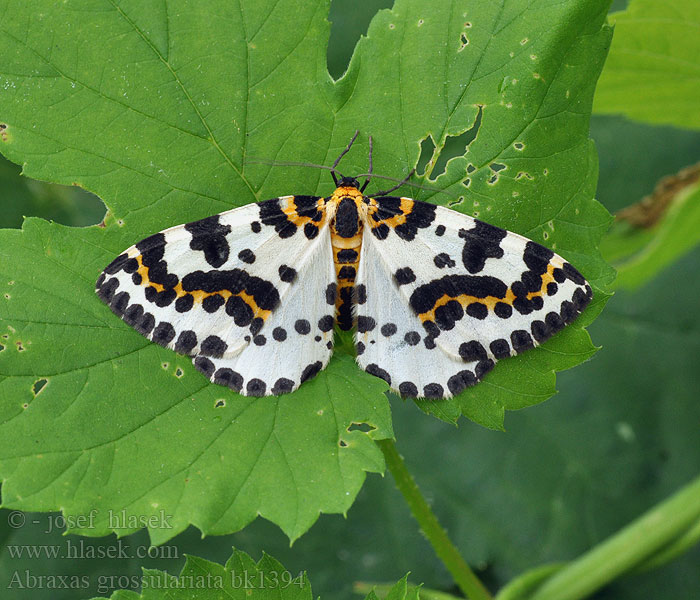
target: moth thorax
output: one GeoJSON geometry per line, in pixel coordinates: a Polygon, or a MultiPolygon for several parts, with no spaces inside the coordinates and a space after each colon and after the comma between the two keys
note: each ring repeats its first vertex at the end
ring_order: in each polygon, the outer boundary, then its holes
{"type": "Polygon", "coordinates": [[[340,201],[336,210],[334,227],[337,235],[344,238],[351,238],[358,234],[361,228],[360,216],[357,209],[357,205],[354,199],[350,197],[343,197],[340,201]]]}

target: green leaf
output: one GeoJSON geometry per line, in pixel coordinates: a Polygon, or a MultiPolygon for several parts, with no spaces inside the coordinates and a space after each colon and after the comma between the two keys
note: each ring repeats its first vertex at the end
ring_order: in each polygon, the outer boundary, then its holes
{"type": "MultiPolygon", "coordinates": [[[[154,543],[162,542],[192,523],[208,534],[236,531],[261,514],[296,539],[323,512],[347,512],[368,471],[382,471],[383,464],[371,440],[392,437],[385,383],[356,370],[349,356],[335,356],[328,369],[294,395],[253,401],[206,382],[185,359],[149,343],[114,316],[93,295],[93,283],[102,269],[125,247],[156,231],[259,199],[290,193],[328,193],[333,187],[326,172],[249,163],[246,159],[303,160],[329,165],[359,127],[363,139],[343,163],[346,172],[366,171],[367,133],[375,138],[375,172],[400,177],[419,160],[420,142],[429,135],[437,146],[426,182],[445,193],[422,191],[417,196],[475,215],[549,245],[573,262],[598,289],[613,275],[596,248],[610,218],[593,197],[598,166],[588,132],[591,98],[611,34],[600,2],[576,0],[534,7],[522,0],[504,6],[436,5],[425,0],[401,0],[375,17],[342,79],[333,82],[326,70],[327,2],[169,3],[167,9],[130,1],[76,0],[62,4],[0,1],[1,152],[23,165],[27,176],[88,188],[102,198],[110,211],[103,227],[75,230],[35,220],[0,235],[0,302],[0,326],[6,336],[0,356],[0,464],[4,506],[36,510],[62,509],[68,516],[99,508],[96,526],[83,534],[100,535],[110,532],[109,513],[122,511],[139,521],[166,515],[168,527],[148,526],[154,543]],[[444,145],[469,129],[474,135],[469,147],[440,174],[433,168],[444,145]]],[[[585,361],[595,350],[583,328],[601,309],[606,296],[598,292],[592,306],[578,322],[546,345],[519,358],[502,362],[484,383],[451,402],[433,404],[454,419],[460,412],[490,427],[501,428],[504,409],[539,403],[554,393],[554,371],[585,361]]]]}
{"type": "Polygon", "coordinates": [[[697,182],[697,168],[690,182],[667,183],[668,189],[661,188],[655,195],[635,206],[635,212],[627,211],[628,218],[618,221],[604,239],[601,248],[608,260],[616,267],[618,275],[614,285],[619,288],[634,289],[645,283],[700,243],[700,186],[697,182]],[[659,203],[663,206],[655,208],[659,203]]]}
{"type": "MultiPolygon", "coordinates": [[[[225,597],[235,600],[313,600],[311,585],[305,572],[295,573],[288,570],[278,561],[266,554],[256,563],[247,553],[235,550],[224,566],[195,556],[188,556],[182,571],[177,575],[171,575],[166,572],[145,568],[141,578],[142,594],[124,590],[115,591],[109,598],[115,600],[218,600],[225,597]]],[[[383,597],[387,600],[418,600],[418,586],[407,587],[407,575],[394,584],[383,597]]],[[[377,600],[375,591],[369,591],[366,600],[377,600]]],[[[93,600],[108,600],[102,597],[93,600]]]]}
{"type": "Polygon", "coordinates": [[[631,118],[651,123],[670,124],[685,128],[700,128],[700,111],[696,110],[700,92],[700,5],[694,0],[678,0],[674,2],[659,2],[655,0],[631,0],[627,10],[610,14],[610,21],[616,27],[609,58],[603,71],[595,96],[594,111],[598,113],[622,113],[631,118]]]}
{"type": "MultiPolygon", "coordinates": [[[[187,556],[184,567],[178,575],[171,575],[166,572],[152,569],[144,569],[141,578],[142,593],[122,590],[116,591],[110,596],[110,600],[218,600],[222,598],[245,600],[313,600],[311,585],[305,572],[293,573],[286,569],[280,562],[265,554],[257,563],[246,553],[235,550],[224,566],[195,556],[187,556]]],[[[93,600],[107,600],[104,598],[96,598],[93,600]]]]}

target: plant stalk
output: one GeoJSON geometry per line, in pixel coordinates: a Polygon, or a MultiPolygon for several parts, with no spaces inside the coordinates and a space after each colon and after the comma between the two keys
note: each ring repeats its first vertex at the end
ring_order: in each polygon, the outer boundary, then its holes
{"type": "Polygon", "coordinates": [[[492,600],[492,596],[464,560],[438,521],[419,489],[413,477],[407,469],[392,440],[376,440],[383,453],[387,466],[393,477],[399,490],[408,504],[422,531],[438,556],[451,574],[463,594],[470,600],[492,600]]]}
{"type": "Polygon", "coordinates": [[[700,517],[700,476],[672,496],[656,506],[614,535],[575,560],[555,574],[533,593],[529,600],[580,600],[644,561],[691,528],[700,517]]]}

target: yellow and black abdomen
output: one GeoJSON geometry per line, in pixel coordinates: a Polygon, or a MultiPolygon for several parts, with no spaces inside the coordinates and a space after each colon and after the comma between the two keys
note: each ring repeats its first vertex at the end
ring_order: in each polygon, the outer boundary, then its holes
{"type": "Polygon", "coordinates": [[[340,187],[334,194],[331,200],[337,202],[335,217],[331,223],[331,236],[338,287],[336,302],[336,311],[337,323],[342,330],[350,330],[353,325],[352,307],[353,301],[352,295],[359,262],[362,242],[362,225],[359,215],[357,202],[362,200],[361,194],[355,189],[351,189],[346,196],[340,187]]]}

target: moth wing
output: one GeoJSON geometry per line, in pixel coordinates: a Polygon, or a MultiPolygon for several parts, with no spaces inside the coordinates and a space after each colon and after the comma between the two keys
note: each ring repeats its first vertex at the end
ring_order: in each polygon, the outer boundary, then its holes
{"type": "MultiPolygon", "coordinates": [[[[274,310],[260,331],[251,336],[236,354],[219,357],[200,355],[193,359],[195,367],[217,384],[225,385],[242,394],[253,396],[278,395],[296,390],[301,384],[313,377],[327,365],[332,354],[336,283],[329,228],[325,226],[309,246],[308,251],[295,262],[297,276],[283,297],[280,306],[274,310]]],[[[283,247],[278,250],[283,253],[288,249],[283,247]]]]}
{"type": "Polygon", "coordinates": [[[372,213],[365,231],[358,275],[358,298],[365,301],[357,306],[358,331],[356,340],[359,364],[369,372],[384,378],[404,396],[449,397],[480,381],[499,359],[517,354],[541,343],[576,318],[591,299],[591,288],[577,270],[550,250],[517,234],[492,226],[452,210],[405,198],[378,198],[371,201],[372,213]]]}
{"type": "MultiPolygon", "coordinates": [[[[246,384],[254,378],[265,382],[277,372],[284,372],[297,385],[304,371],[298,348],[274,358],[274,344],[258,345],[263,336],[272,340],[274,328],[284,326],[298,313],[305,311],[310,322],[325,300],[325,289],[335,278],[322,198],[302,196],[288,196],[242,207],[191,223],[170,228],[147,238],[125,251],[106,268],[97,281],[97,294],[115,313],[149,339],[175,351],[193,356],[195,365],[214,381],[237,389],[241,377],[241,393],[259,393],[260,386],[246,384]],[[301,288],[312,287],[322,301],[316,304],[300,296],[301,288]],[[260,364],[267,367],[266,378],[261,380],[260,364]],[[210,374],[212,361],[219,365],[210,374]],[[244,371],[235,371],[236,365],[244,371]]],[[[306,337],[295,340],[313,357],[322,357],[327,362],[331,349],[307,346],[306,337]]],[[[294,335],[288,335],[288,347],[295,343],[294,335]]]]}

